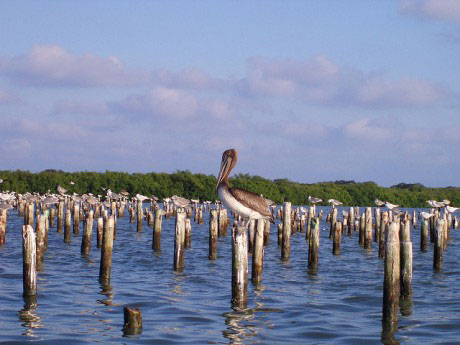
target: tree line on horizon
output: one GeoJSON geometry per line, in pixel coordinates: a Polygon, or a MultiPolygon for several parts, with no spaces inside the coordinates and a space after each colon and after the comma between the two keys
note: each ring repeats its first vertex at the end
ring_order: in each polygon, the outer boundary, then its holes
{"type": "MultiPolygon", "coordinates": [[[[208,175],[197,173],[192,173],[188,170],[171,173],[132,173],[108,171],[104,172],[65,172],[61,170],[48,169],[37,173],[20,170],[12,171],[8,170],[0,171],[0,178],[5,181],[0,185],[0,190],[8,190],[20,193],[31,192],[46,193],[47,191],[56,192],[57,185],[63,186],[70,193],[74,192],[78,194],[91,193],[95,195],[105,195],[104,188],[110,188],[113,192],[127,191],[132,196],[138,193],[148,196],[155,195],[161,199],[175,194],[188,198],[213,201],[218,198],[215,189],[217,178],[213,175],[208,175]],[[71,185],[72,180],[75,184],[71,185]]],[[[438,200],[449,199],[454,206],[460,206],[460,187],[429,188],[419,183],[410,184],[402,183],[389,187],[382,187],[371,181],[361,183],[341,180],[332,182],[324,182],[308,184],[290,181],[288,178],[271,180],[258,176],[240,173],[230,178],[231,186],[243,188],[253,192],[261,194],[277,203],[288,201],[295,205],[309,205],[308,196],[311,195],[323,199],[322,205],[328,205],[327,200],[332,198],[338,200],[349,206],[374,206],[375,198],[405,207],[428,207],[426,200],[438,200]]]]}

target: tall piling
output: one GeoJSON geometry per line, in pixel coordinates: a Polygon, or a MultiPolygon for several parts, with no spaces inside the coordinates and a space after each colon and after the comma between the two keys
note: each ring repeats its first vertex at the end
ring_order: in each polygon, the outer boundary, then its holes
{"type": "Polygon", "coordinates": [[[84,225],[84,231],[82,239],[81,252],[81,254],[85,255],[89,255],[91,246],[92,233],[93,223],[94,211],[90,210],[86,218],[84,225]]]}
{"type": "Polygon", "coordinates": [[[43,267],[43,260],[45,249],[45,218],[42,214],[37,217],[36,232],[36,267],[38,271],[41,271],[43,267]]]}
{"type": "Polygon", "coordinates": [[[8,210],[0,210],[0,245],[2,245],[5,243],[6,233],[7,212],[7,211],[8,210]]]}
{"type": "Polygon", "coordinates": [[[263,219],[259,219],[256,226],[254,238],[254,243],[252,259],[252,280],[253,284],[260,284],[262,280],[263,265],[264,247],[264,236],[265,222],[263,219]]]}
{"type": "Polygon", "coordinates": [[[434,232],[434,244],[433,263],[433,267],[435,271],[440,271],[442,270],[443,258],[443,245],[444,233],[443,235],[444,229],[444,220],[440,218],[438,218],[436,222],[436,226],[434,232]]]}
{"type": "Polygon", "coordinates": [[[176,214],[175,230],[174,253],[174,271],[183,271],[184,267],[184,261],[185,249],[184,251],[185,243],[185,220],[186,216],[185,212],[178,211],[176,214]]]}
{"type": "Polygon", "coordinates": [[[103,237],[101,255],[99,277],[99,281],[107,285],[110,281],[112,264],[113,244],[114,220],[114,216],[109,216],[106,221],[104,225],[103,237]]]}
{"type": "Polygon", "coordinates": [[[371,207],[367,207],[365,213],[365,229],[364,248],[370,250],[371,249],[372,239],[372,211],[371,207]]]}
{"type": "Polygon", "coordinates": [[[284,260],[288,260],[290,257],[290,248],[291,226],[291,203],[289,202],[284,202],[283,207],[283,234],[282,238],[281,259],[284,260]]]}
{"type": "Polygon", "coordinates": [[[428,244],[429,224],[429,223],[426,219],[422,219],[421,223],[420,244],[420,251],[423,252],[427,252],[428,244]]]}
{"type": "Polygon", "coordinates": [[[232,306],[237,309],[245,309],[247,305],[248,271],[248,262],[247,233],[245,227],[232,228],[232,301],[232,306]]]}
{"type": "Polygon", "coordinates": [[[36,258],[36,237],[32,226],[28,225],[24,225],[22,229],[23,245],[23,296],[26,297],[35,296],[37,293],[37,285],[36,258]]]}
{"type": "Polygon", "coordinates": [[[315,274],[317,273],[318,265],[319,252],[320,236],[319,234],[320,224],[319,218],[313,218],[311,226],[311,232],[308,244],[308,268],[310,273],[315,274]]]}
{"type": "Polygon", "coordinates": [[[143,209],[142,202],[139,200],[137,203],[137,232],[138,232],[142,231],[143,213],[143,209]]]}
{"type": "Polygon", "coordinates": [[[161,240],[162,222],[162,218],[163,212],[159,207],[155,209],[154,222],[153,240],[152,243],[153,250],[157,251],[161,249],[161,240]]]}
{"type": "Polygon", "coordinates": [[[209,228],[209,254],[208,256],[210,260],[216,260],[217,258],[217,245],[218,231],[218,227],[217,210],[213,209],[210,211],[209,228]]]}
{"type": "Polygon", "coordinates": [[[74,204],[73,213],[73,232],[75,235],[79,235],[80,231],[80,207],[78,204],[74,204]]]}
{"type": "Polygon", "coordinates": [[[412,295],[412,243],[410,239],[410,229],[411,225],[409,220],[405,220],[401,228],[400,259],[400,286],[401,284],[400,293],[400,297],[406,299],[410,299],[412,295]]]}
{"type": "Polygon", "coordinates": [[[333,231],[333,247],[332,251],[333,255],[340,255],[341,249],[341,245],[342,227],[342,223],[340,222],[336,222],[333,231]]]}
{"type": "Polygon", "coordinates": [[[384,268],[383,300],[383,310],[382,324],[384,330],[394,330],[397,328],[399,307],[400,289],[400,252],[399,229],[399,224],[396,222],[390,222],[386,228],[386,248],[384,268]]]}
{"type": "Polygon", "coordinates": [[[58,216],[57,228],[57,232],[60,233],[62,232],[64,216],[64,201],[59,201],[58,208],[58,212],[57,216],[58,216]]]}
{"type": "Polygon", "coordinates": [[[64,243],[70,243],[71,241],[71,210],[68,208],[67,207],[65,214],[64,236],[64,243]]]}

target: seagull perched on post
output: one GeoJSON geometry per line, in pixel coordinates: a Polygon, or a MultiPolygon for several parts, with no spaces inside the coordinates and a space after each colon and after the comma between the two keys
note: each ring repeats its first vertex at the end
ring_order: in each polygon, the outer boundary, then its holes
{"type": "Polygon", "coordinates": [[[392,210],[400,206],[398,205],[396,205],[389,202],[385,202],[385,207],[386,207],[390,210],[392,210]]]}
{"type": "Polygon", "coordinates": [[[274,217],[265,198],[259,194],[235,187],[229,187],[228,180],[230,173],[237,163],[238,157],[238,153],[236,149],[230,149],[223,152],[221,165],[217,180],[216,188],[220,200],[225,206],[235,213],[240,215],[247,220],[246,227],[249,223],[249,220],[254,219],[267,219],[274,223],[275,223],[274,217]]]}
{"type": "Polygon", "coordinates": [[[176,195],[173,195],[171,198],[173,202],[174,205],[178,208],[184,208],[191,207],[193,204],[190,200],[176,195]]]}
{"type": "Polygon", "coordinates": [[[322,199],[318,198],[319,197],[308,196],[308,200],[313,204],[314,204],[322,202],[322,199]]]}
{"type": "Polygon", "coordinates": [[[343,203],[337,200],[333,199],[329,199],[328,202],[331,203],[333,208],[336,208],[334,207],[339,206],[343,204],[343,203]]]}

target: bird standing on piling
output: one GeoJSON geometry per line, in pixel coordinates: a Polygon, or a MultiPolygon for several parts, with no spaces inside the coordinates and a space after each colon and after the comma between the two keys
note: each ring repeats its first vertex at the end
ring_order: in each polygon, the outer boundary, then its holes
{"type": "Polygon", "coordinates": [[[322,202],[322,199],[318,198],[319,197],[308,196],[308,200],[313,204],[314,204],[322,202]]]}
{"type": "Polygon", "coordinates": [[[185,208],[190,207],[192,206],[192,202],[190,200],[183,197],[180,197],[176,195],[172,195],[171,199],[176,208],[185,208]]]}
{"type": "Polygon", "coordinates": [[[265,198],[259,194],[234,187],[229,187],[228,182],[228,178],[232,170],[237,163],[238,155],[237,150],[233,149],[230,149],[223,152],[220,170],[218,175],[216,187],[219,197],[222,203],[233,212],[242,216],[243,218],[248,220],[248,224],[250,219],[267,219],[274,223],[275,223],[274,216],[270,211],[269,206],[265,198]]]}
{"type": "Polygon", "coordinates": [[[343,204],[343,203],[337,200],[333,199],[329,199],[328,202],[331,203],[333,208],[336,208],[334,207],[339,206],[343,204]]]}

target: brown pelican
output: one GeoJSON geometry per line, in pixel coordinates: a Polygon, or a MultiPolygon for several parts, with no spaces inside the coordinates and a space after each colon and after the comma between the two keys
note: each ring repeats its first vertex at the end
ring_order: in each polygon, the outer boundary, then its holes
{"type": "Polygon", "coordinates": [[[229,187],[228,182],[228,178],[238,159],[238,152],[234,149],[229,149],[224,152],[222,156],[222,160],[216,187],[221,202],[228,208],[237,214],[248,220],[253,219],[267,219],[274,223],[275,223],[274,218],[270,210],[266,199],[262,195],[234,187],[229,187]]]}

